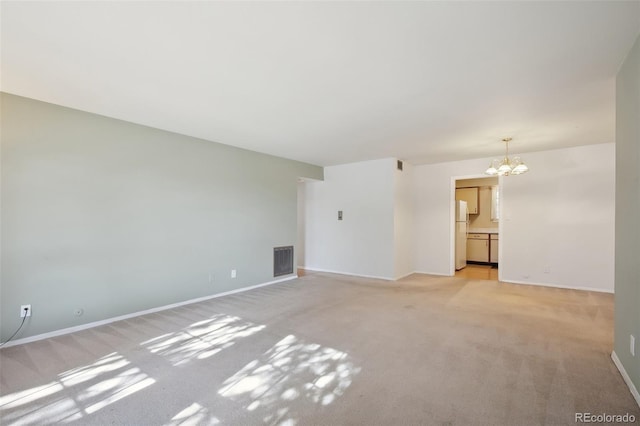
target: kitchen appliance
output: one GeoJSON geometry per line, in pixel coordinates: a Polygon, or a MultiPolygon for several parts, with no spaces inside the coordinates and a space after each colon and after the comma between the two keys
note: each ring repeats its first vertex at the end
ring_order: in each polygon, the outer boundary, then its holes
{"type": "Polygon", "coordinates": [[[455,225],[455,269],[460,270],[467,266],[467,235],[469,218],[466,201],[456,200],[455,225]]]}

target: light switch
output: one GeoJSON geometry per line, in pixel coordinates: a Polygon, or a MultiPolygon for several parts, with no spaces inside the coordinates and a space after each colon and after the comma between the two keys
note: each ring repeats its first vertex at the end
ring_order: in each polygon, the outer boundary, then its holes
{"type": "Polygon", "coordinates": [[[343,220],[343,211],[338,211],[338,220],[343,220]]]}

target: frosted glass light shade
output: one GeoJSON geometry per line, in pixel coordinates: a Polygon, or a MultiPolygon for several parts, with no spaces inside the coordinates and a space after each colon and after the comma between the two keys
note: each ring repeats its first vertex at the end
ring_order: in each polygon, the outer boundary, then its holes
{"type": "Polygon", "coordinates": [[[508,175],[511,173],[512,169],[508,161],[506,159],[500,166],[498,169],[498,174],[502,176],[504,175],[508,175]]]}
{"type": "Polygon", "coordinates": [[[512,172],[514,174],[521,174],[525,173],[529,171],[529,168],[523,163],[522,163],[517,166],[516,166],[512,172]]]}
{"type": "Polygon", "coordinates": [[[519,174],[525,173],[529,170],[528,168],[523,162],[520,157],[515,157],[513,161],[513,166],[512,174],[518,175],[519,174]]]}
{"type": "Polygon", "coordinates": [[[485,174],[492,176],[494,176],[498,174],[497,165],[497,161],[495,160],[490,164],[489,168],[485,171],[485,174]]]}

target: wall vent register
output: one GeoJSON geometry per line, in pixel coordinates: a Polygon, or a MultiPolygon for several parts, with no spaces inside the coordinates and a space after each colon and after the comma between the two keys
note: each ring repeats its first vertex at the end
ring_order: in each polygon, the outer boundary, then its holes
{"type": "Polygon", "coordinates": [[[285,246],[281,247],[274,247],[274,277],[285,275],[293,273],[293,246],[285,246]]]}

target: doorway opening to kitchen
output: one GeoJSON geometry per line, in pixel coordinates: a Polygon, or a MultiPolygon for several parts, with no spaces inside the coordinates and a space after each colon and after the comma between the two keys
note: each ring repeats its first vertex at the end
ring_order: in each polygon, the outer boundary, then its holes
{"type": "Polygon", "coordinates": [[[500,252],[499,244],[500,240],[499,226],[500,216],[500,185],[498,177],[467,177],[454,179],[453,196],[454,200],[453,235],[453,268],[452,275],[462,278],[498,281],[499,278],[500,252]]]}

